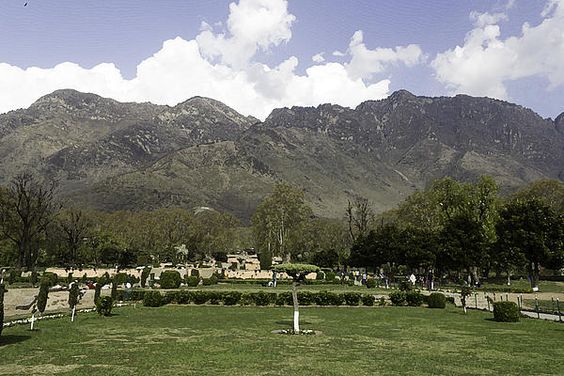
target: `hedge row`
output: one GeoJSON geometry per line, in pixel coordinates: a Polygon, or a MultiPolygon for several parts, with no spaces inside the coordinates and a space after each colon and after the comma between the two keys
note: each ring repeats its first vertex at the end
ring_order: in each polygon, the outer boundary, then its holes
{"type": "MultiPolygon", "coordinates": [[[[187,304],[244,305],[266,306],[270,305],[287,306],[293,304],[291,292],[261,292],[217,291],[187,290],[171,291],[163,295],[158,291],[140,291],[133,291],[128,300],[143,300],[144,305],[154,307],[166,304],[187,304]]],[[[328,306],[338,306],[342,305],[355,306],[363,305],[366,306],[373,306],[376,298],[372,295],[354,292],[336,293],[324,291],[317,292],[302,291],[298,293],[298,301],[300,305],[305,306],[311,305],[328,306]]]]}

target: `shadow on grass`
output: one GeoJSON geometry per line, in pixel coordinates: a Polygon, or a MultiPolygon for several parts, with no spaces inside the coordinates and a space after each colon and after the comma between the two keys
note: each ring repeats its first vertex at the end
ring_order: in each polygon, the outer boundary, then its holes
{"type": "Polygon", "coordinates": [[[26,340],[31,339],[31,336],[11,335],[4,335],[0,336],[0,347],[1,347],[17,343],[22,342],[26,340]]]}
{"type": "MultiPolygon", "coordinates": [[[[291,320],[282,320],[274,322],[279,325],[283,325],[291,327],[293,326],[293,321],[291,320]]],[[[312,325],[312,323],[307,321],[304,321],[300,320],[300,325],[312,325]]]]}

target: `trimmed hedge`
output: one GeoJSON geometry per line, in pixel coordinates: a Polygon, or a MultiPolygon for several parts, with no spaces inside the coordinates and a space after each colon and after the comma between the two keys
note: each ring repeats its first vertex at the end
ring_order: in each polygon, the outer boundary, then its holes
{"type": "Polygon", "coordinates": [[[408,291],[405,296],[406,297],[406,301],[409,306],[417,307],[423,304],[423,295],[418,291],[408,291]]]}
{"type": "Polygon", "coordinates": [[[519,308],[516,303],[512,302],[504,301],[494,302],[493,307],[494,320],[500,322],[518,322],[520,319],[520,312],[519,308]]]}
{"type": "Polygon", "coordinates": [[[394,291],[389,294],[390,302],[391,300],[392,305],[397,306],[401,306],[405,304],[406,302],[406,293],[403,291],[394,291]]]}
{"type": "Polygon", "coordinates": [[[113,306],[113,300],[111,296],[104,296],[96,302],[96,311],[101,315],[106,316],[110,316],[113,306]]]}
{"type": "Polygon", "coordinates": [[[362,304],[365,306],[374,306],[375,300],[376,300],[374,296],[375,295],[367,294],[363,294],[361,298],[362,304]]]}
{"type": "Polygon", "coordinates": [[[426,300],[429,308],[435,308],[444,309],[446,306],[446,298],[444,294],[435,292],[429,295],[426,300]]]}
{"type": "Polygon", "coordinates": [[[156,291],[146,291],[143,298],[143,305],[147,307],[159,307],[163,305],[164,305],[164,301],[163,297],[160,292],[156,291]]]}

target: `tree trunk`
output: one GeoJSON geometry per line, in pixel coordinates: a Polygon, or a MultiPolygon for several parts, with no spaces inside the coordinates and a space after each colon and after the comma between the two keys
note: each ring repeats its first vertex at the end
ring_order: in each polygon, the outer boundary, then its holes
{"type": "Polygon", "coordinates": [[[293,309],[294,307],[293,316],[293,329],[295,334],[297,334],[300,332],[299,323],[299,308],[298,303],[297,290],[298,282],[293,282],[292,287],[293,309]]]}
{"type": "Polygon", "coordinates": [[[75,315],[76,309],[76,307],[73,307],[72,312],[71,318],[71,322],[74,322],[75,315]]]}
{"type": "Polygon", "coordinates": [[[510,286],[511,286],[511,272],[509,269],[507,272],[507,285],[510,286]]]}
{"type": "Polygon", "coordinates": [[[30,330],[33,331],[34,329],[35,315],[36,314],[32,313],[31,322],[30,330]]]}
{"type": "Polygon", "coordinates": [[[529,275],[531,287],[534,291],[538,291],[538,287],[539,273],[538,263],[532,262],[530,263],[529,264],[529,275]]]}

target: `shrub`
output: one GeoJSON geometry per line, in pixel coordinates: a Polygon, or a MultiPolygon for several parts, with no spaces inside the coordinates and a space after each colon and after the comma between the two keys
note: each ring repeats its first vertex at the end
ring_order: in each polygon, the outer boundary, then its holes
{"type": "Polygon", "coordinates": [[[175,295],[175,302],[178,304],[189,304],[192,300],[192,292],[190,291],[177,291],[175,295]]]}
{"type": "MultiPolygon", "coordinates": [[[[298,301],[299,305],[302,305],[307,306],[315,303],[315,293],[313,293],[309,291],[299,291],[298,294],[298,301]]],[[[290,295],[290,304],[294,304],[292,299],[291,294],[290,295]]]]}
{"type": "Polygon", "coordinates": [[[316,280],[324,280],[325,278],[325,273],[322,271],[320,271],[316,273],[316,280]]]}
{"type": "Polygon", "coordinates": [[[110,316],[113,306],[113,299],[109,296],[105,296],[98,300],[96,304],[96,309],[98,313],[99,314],[105,316],[110,316]]]}
{"type": "Polygon", "coordinates": [[[4,284],[0,284],[0,336],[1,334],[3,329],[4,309],[4,300],[5,288],[4,284]]]}
{"type": "Polygon", "coordinates": [[[446,298],[444,294],[434,292],[436,293],[431,293],[427,298],[427,303],[429,308],[439,308],[444,309],[446,306],[446,298]]]}
{"type": "Polygon", "coordinates": [[[242,305],[252,305],[254,302],[253,295],[252,297],[251,293],[242,293],[240,301],[241,306],[242,305]]]}
{"type": "Polygon", "coordinates": [[[374,288],[376,287],[376,283],[375,279],[371,278],[370,278],[366,280],[366,287],[369,288],[374,288]]]}
{"type": "Polygon", "coordinates": [[[140,283],[141,283],[141,287],[144,288],[146,287],[146,282],[148,277],[149,277],[151,269],[151,268],[147,266],[145,267],[144,267],[141,274],[141,278],[140,283]]]}
{"type": "Polygon", "coordinates": [[[250,293],[250,294],[255,305],[260,306],[266,306],[275,301],[276,299],[276,294],[264,292],[261,291],[259,292],[250,293]]]}
{"type": "Polygon", "coordinates": [[[35,270],[31,272],[30,281],[33,287],[37,284],[39,280],[38,275],[38,274],[35,270]]]}
{"type": "Polygon", "coordinates": [[[218,279],[217,276],[213,275],[209,278],[203,278],[202,280],[202,284],[205,286],[214,285],[218,283],[218,279]]]}
{"type": "Polygon", "coordinates": [[[14,284],[20,277],[21,275],[21,270],[17,269],[14,269],[10,270],[7,280],[7,283],[10,285],[14,284]]]}
{"type": "Polygon", "coordinates": [[[381,296],[379,300],[379,306],[385,306],[386,304],[386,298],[383,296],[381,296]]]}
{"type": "Polygon", "coordinates": [[[455,300],[454,297],[450,296],[448,297],[446,297],[446,302],[454,305],[455,304],[455,300]]]}
{"type": "Polygon", "coordinates": [[[334,282],[336,277],[336,273],[332,272],[329,272],[325,273],[325,278],[327,281],[334,282]]]}
{"type": "Polygon", "coordinates": [[[160,281],[159,281],[161,288],[166,289],[172,289],[179,288],[181,283],[181,277],[179,272],[175,270],[166,270],[161,273],[160,277],[160,281]]]}
{"type": "Polygon", "coordinates": [[[204,304],[210,299],[209,294],[205,291],[193,291],[192,294],[192,300],[194,303],[199,305],[204,304]]]}
{"type": "Polygon", "coordinates": [[[115,278],[112,282],[111,292],[111,296],[114,301],[117,300],[117,288],[118,284],[116,283],[115,278]]]}
{"type": "Polygon", "coordinates": [[[124,284],[128,281],[128,277],[127,273],[123,273],[123,272],[115,275],[113,279],[113,282],[119,285],[123,285],[124,284]]]}
{"type": "Polygon", "coordinates": [[[43,313],[45,310],[48,298],[49,287],[49,283],[50,283],[48,279],[42,279],[40,283],[40,286],[37,301],[37,308],[40,313],[43,313]]]}
{"type": "Polygon", "coordinates": [[[208,291],[209,300],[210,304],[214,305],[218,305],[222,301],[223,295],[223,293],[218,291],[208,291]]]}
{"type": "Polygon", "coordinates": [[[224,305],[235,305],[239,303],[241,299],[241,292],[235,291],[229,291],[223,293],[223,301],[224,305]]]}
{"type": "Polygon", "coordinates": [[[503,301],[493,303],[493,308],[494,320],[500,322],[518,322],[520,318],[520,312],[519,308],[516,303],[513,302],[503,301]]]}
{"type": "Polygon", "coordinates": [[[190,276],[195,277],[199,277],[200,275],[199,270],[195,269],[191,269],[190,276]]]}
{"type": "Polygon", "coordinates": [[[326,305],[334,305],[338,306],[344,303],[344,299],[343,295],[334,293],[326,291],[322,291],[315,294],[315,301],[317,305],[325,306],[326,305]]]}
{"type": "Polygon", "coordinates": [[[163,299],[163,297],[159,291],[146,291],[143,298],[143,305],[147,307],[159,307],[163,305],[164,304],[163,299]]]}
{"type": "Polygon", "coordinates": [[[94,302],[96,305],[99,299],[100,299],[102,284],[98,282],[95,286],[94,298],[94,302]]]}
{"type": "Polygon", "coordinates": [[[363,306],[374,306],[375,301],[375,297],[373,295],[369,294],[363,294],[361,297],[361,299],[363,306]]]}
{"type": "Polygon", "coordinates": [[[195,276],[189,276],[185,277],[185,282],[187,286],[194,287],[198,286],[199,282],[200,282],[200,278],[195,276]]]}
{"type": "Polygon", "coordinates": [[[396,306],[400,306],[405,304],[406,302],[406,293],[402,291],[394,291],[389,294],[390,302],[391,300],[392,305],[396,306]]]}
{"type": "Polygon", "coordinates": [[[406,292],[406,301],[409,306],[413,306],[416,307],[420,306],[423,302],[423,295],[418,291],[408,291],[410,292],[406,292]]]}
{"type": "MultiPolygon", "coordinates": [[[[282,292],[277,295],[275,302],[276,305],[281,306],[287,305],[291,305],[293,304],[292,297],[292,293],[287,291],[286,292],[282,292]]],[[[312,296],[313,301],[315,302],[316,298],[315,294],[314,296],[312,296]]],[[[298,292],[298,301],[300,298],[300,294],[303,292],[298,292]]]]}
{"type": "Polygon", "coordinates": [[[58,282],[58,276],[56,273],[48,272],[44,272],[42,275],[41,280],[48,280],[49,282],[49,286],[55,286],[58,282]]]}
{"type": "Polygon", "coordinates": [[[402,291],[409,291],[413,290],[413,285],[408,281],[401,281],[399,284],[399,290],[402,291]]]}
{"type": "Polygon", "coordinates": [[[343,295],[344,300],[346,304],[346,305],[353,306],[358,306],[360,301],[361,295],[361,294],[354,292],[345,292],[343,295]]]}

